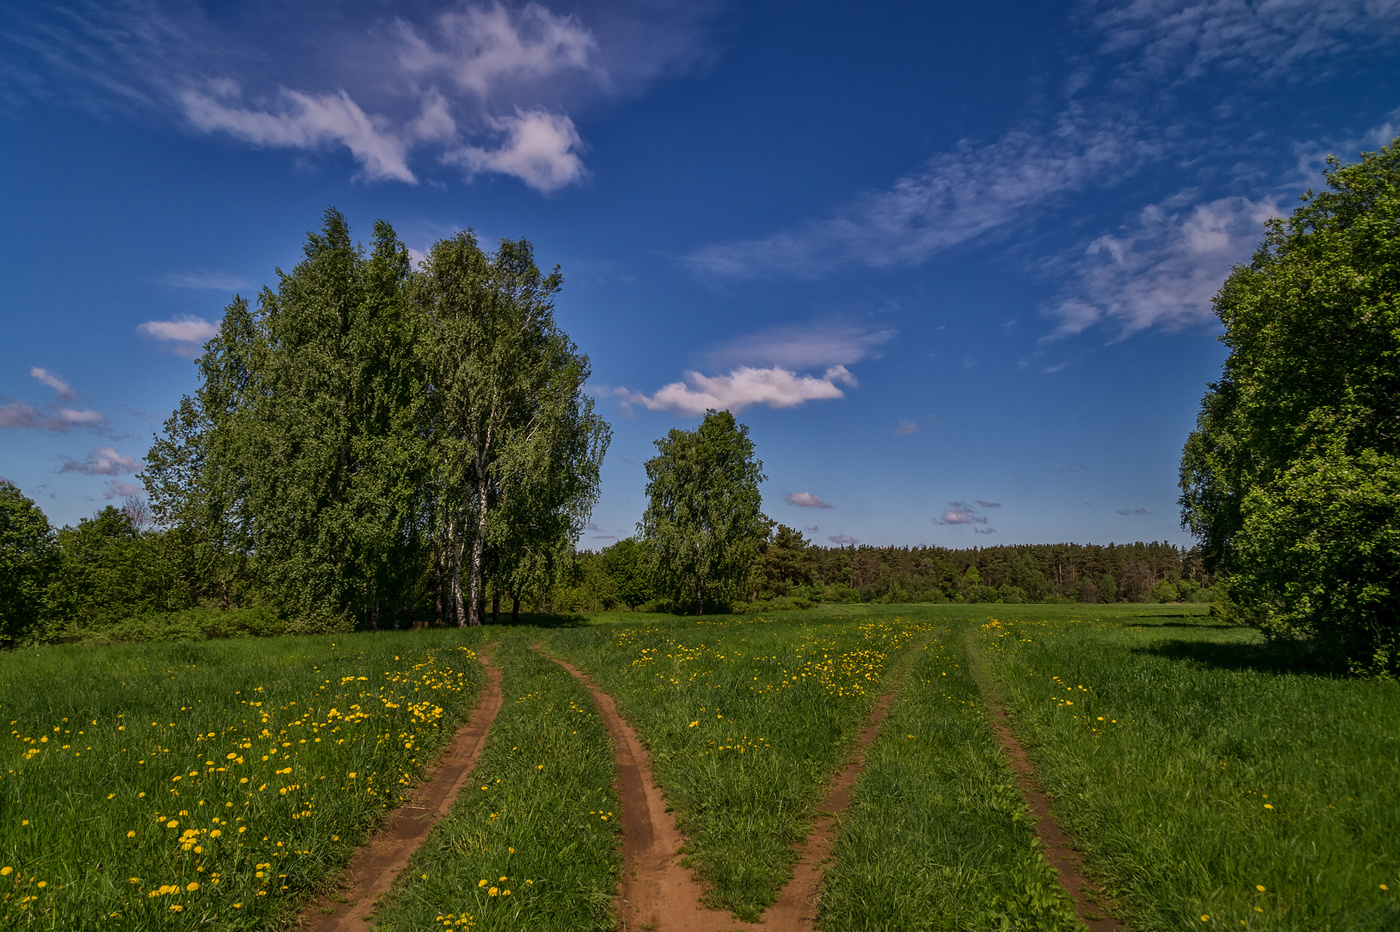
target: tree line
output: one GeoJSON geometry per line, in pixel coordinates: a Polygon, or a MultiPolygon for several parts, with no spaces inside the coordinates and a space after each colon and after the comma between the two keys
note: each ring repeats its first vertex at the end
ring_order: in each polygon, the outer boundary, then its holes
{"type": "MultiPolygon", "coordinates": [[[[737,578],[738,599],[709,599],[703,610],[738,612],[805,607],[817,603],[1007,603],[1211,602],[1215,578],[1205,570],[1198,550],[1178,547],[1166,542],[1097,545],[1081,544],[1014,545],[960,549],[931,546],[904,547],[859,545],[826,548],[807,541],[800,531],[779,524],[756,544],[754,561],[737,578]]],[[[646,538],[626,538],[597,551],[580,550],[560,585],[549,594],[548,607],[555,611],[654,610],[693,612],[697,607],[694,595],[656,584],[646,538]]]]}

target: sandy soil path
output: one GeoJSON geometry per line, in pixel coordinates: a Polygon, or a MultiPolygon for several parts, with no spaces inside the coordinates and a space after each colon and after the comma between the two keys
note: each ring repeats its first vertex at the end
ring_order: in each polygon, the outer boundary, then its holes
{"type": "Polygon", "coordinates": [[[391,813],[383,828],[359,849],[342,879],[340,896],[324,897],[303,909],[301,928],[310,932],[364,932],[372,927],[366,918],[375,901],[387,892],[433,826],[447,814],[479,756],[491,726],[502,705],[502,673],[490,660],[488,647],[476,652],[487,673],[487,682],[466,724],[460,728],[442,759],[419,786],[407,802],[391,813]]]}

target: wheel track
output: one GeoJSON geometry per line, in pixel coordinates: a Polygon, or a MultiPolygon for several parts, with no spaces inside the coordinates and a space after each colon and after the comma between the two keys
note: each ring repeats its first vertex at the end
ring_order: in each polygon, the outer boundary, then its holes
{"type": "Polygon", "coordinates": [[[764,913],[761,923],[744,922],[702,904],[703,889],[679,860],[685,839],[677,829],[654,778],[648,754],[633,729],[618,712],[613,698],[593,683],[589,676],[569,663],[546,653],[538,642],[533,648],[575,676],[592,694],[616,747],[624,842],[623,877],[617,900],[621,929],[655,932],[752,932],[807,932],[814,929],[821,881],[837,836],[839,814],[849,805],[853,789],[866,764],[866,752],[876,737],[913,657],[922,649],[932,634],[910,648],[898,664],[888,689],[878,698],[846,762],[831,783],[803,846],[792,877],[780,891],[778,901],[764,913]]]}
{"type": "Polygon", "coordinates": [[[1012,731],[1008,714],[980,657],[975,628],[968,630],[965,645],[970,669],[990,712],[991,724],[1028,807],[1046,860],[1057,872],[1061,884],[1073,900],[1080,920],[1093,932],[1123,932],[1126,928],[1122,922],[1107,913],[1103,905],[1108,900],[1102,888],[1083,874],[1084,855],[1078,848],[1072,835],[1059,824],[1051,811],[1049,798],[1039,785],[1034,767],[1025,749],[1012,731]]]}
{"type": "Polygon", "coordinates": [[[300,928],[309,932],[366,932],[372,928],[367,915],[375,901],[387,893],[432,828],[449,812],[464,782],[476,764],[491,727],[503,704],[502,673],[491,661],[488,647],[475,651],[488,679],[465,725],[458,730],[443,757],[405,803],[393,811],[382,828],[358,850],[341,879],[341,890],[335,897],[325,896],[302,910],[300,928]]]}

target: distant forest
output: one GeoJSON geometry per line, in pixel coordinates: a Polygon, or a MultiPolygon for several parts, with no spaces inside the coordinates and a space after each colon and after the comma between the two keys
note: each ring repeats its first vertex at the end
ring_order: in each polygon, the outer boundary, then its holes
{"type": "MultiPolygon", "coordinates": [[[[812,545],[798,531],[779,525],[760,549],[760,557],[750,575],[748,601],[712,608],[738,611],[804,607],[818,602],[913,603],[1066,603],[1213,601],[1212,580],[1196,551],[1161,542],[1099,545],[1066,543],[952,549],[934,546],[901,547],[851,546],[834,548],[812,545]]],[[[647,584],[642,543],[628,538],[597,552],[577,551],[571,573],[543,599],[541,607],[554,611],[653,610],[677,608],[658,600],[647,584]]]]}

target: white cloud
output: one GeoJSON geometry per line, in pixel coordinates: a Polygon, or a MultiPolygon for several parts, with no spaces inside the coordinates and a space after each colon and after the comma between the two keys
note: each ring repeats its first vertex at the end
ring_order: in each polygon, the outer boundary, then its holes
{"type": "Polygon", "coordinates": [[[402,41],[398,62],[411,75],[447,78],[459,87],[486,99],[498,83],[551,77],[567,70],[603,75],[596,61],[597,39],[572,16],[557,16],[538,4],[532,2],[513,12],[497,2],[488,7],[467,7],[460,12],[446,12],[436,17],[436,43],[424,38],[413,25],[401,19],[396,22],[402,41]]]}
{"type": "Polygon", "coordinates": [[[818,496],[812,493],[806,492],[798,493],[787,493],[784,498],[789,504],[801,507],[805,507],[823,509],[828,509],[834,507],[825,502],[818,496]]]}
{"type": "Polygon", "coordinates": [[[218,331],[218,325],[199,317],[187,315],[164,321],[148,321],[138,325],[137,331],[164,343],[169,343],[176,352],[182,355],[192,355],[197,347],[213,337],[218,331]]]}
{"type": "Polygon", "coordinates": [[[765,405],[772,408],[794,407],[807,401],[843,398],[844,393],[837,383],[851,387],[858,386],[855,377],[840,365],[828,369],[821,378],[797,374],[781,367],[763,368],[739,367],[727,375],[708,376],[692,371],[685,374],[684,381],[668,384],[650,396],[620,388],[613,392],[627,403],[639,404],[651,410],[667,410],[696,417],[709,409],[726,410],[736,413],[755,405],[765,405]]]}
{"type": "Polygon", "coordinates": [[[114,447],[107,446],[98,448],[90,452],[84,461],[79,462],[67,457],[58,471],[62,473],[75,472],[87,475],[103,475],[114,476],[124,474],[135,474],[143,468],[143,464],[139,461],[117,452],[114,447]]]}
{"type": "Polygon", "coordinates": [[[854,538],[843,534],[839,535],[830,536],[826,539],[839,546],[852,546],[860,542],[854,538]]]}
{"type": "Polygon", "coordinates": [[[901,420],[897,425],[893,432],[893,436],[907,436],[919,432],[920,427],[917,423],[905,420],[901,420]]]}
{"type": "Polygon", "coordinates": [[[1275,201],[1228,197],[1182,209],[1153,205],[1143,209],[1132,224],[1120,233],[1102,235],[1089,244],[1075,268],[1077,280],[1049,313],[1060,321],[1050,338],[1078,333],[1100,322],[1116,325],[1122,337],[1157,325],[1171,331],[1212,319],[1212,300],[1234,264],[1248,260],[1263,235],[1263,222],[1279,213],[1275,201]]]}
{"type": "Polygon", "coordinates": [[[0,428],[35,429],[65,432],[75,427],[98,428],[105,426],[106,422],[105,416],[91,409],[77,409],[60,406],[49,406],[42,410],[33,407],[22,401],[13,400],[0,405],[0,428]]]}
{"type": "Polygon", "coordinates": [[[846,267],[898,268],[919,265],[940,252],[1023,218],[1036,205],[1090,183],[1101,185],[1148,151],[1131,126],[1089,118],[1082,110],[1067,110],[1048,131],[1033,127],[1014,130],[992,144],[976,146],[964,140],[954,151],[933,157],[923,170],[903,177],[888,190],[867,194],[825,219],[808,221],[787,232],[705,246],[684,257],[683,263],[693,274],[732,279],[789,277],[822,278],[846,267]]]}
{"type": "Polygon", "coordinates": [[[493,172],[517,177],[540,192],[551,192],[580,180],[585,174],[584,164],[575,150],[581,145],[580,137],[570,117],[540,111],[516,112],[513,117],[491,120],[492,126],[505,134],[506,140],[496,149],[468,146],[447,154],[443,160],[466,169],[469,178],[476,173],[493,172]]]}
{"type": "Polygon", "coordinates": [[[988,520],[985,516],[978,514],[974,509],[962,502],[949,502],[950,507],[940,517],[933,519],[935,524],[944,525],[955,525],[986,524],[988,520]]]}
{"type": "Polygon", "coordinates": [[[104,491],[104,499],[109,500],[120,498],[128,498],[145,496],[145,490],[142,486],[120,480],[109,480],[104,491]]]}
{"type": "Polygon", "coordinates": [[[39,367],[32,367],[30,371],[31,376],[56,391],[60,399],[67,401],[72,401],[76,400],[77,395],[65,381],[44,369],[39,367]]]}
{"type": "Polygon", "coordinates": [[[196,127],[207,132],[221,131],[254,145],[313,150],[340,143],[350,150],[369,180],[394,180],[415,183],[416,179],[406,163],[408,143],[388,128],[385,120],[367,115],[343,89],[334,94],[312,95],[282,87],[275,110],[248,109],[195,90],[187,90],[180,97],[186,115],[196,127]]]}
{"type": "Polygon", "coordinates": [[[1002,507],[1001,503],[982,500],[976,500],[975,504],[985,509],[998,508],[1002,507]]]}
{"type": "Polygon", "coordinates": [[[877,353],[880,346],[893,337],[897,331],[889,329],[871,329],[838,320],[826,320],[800,324],[783,325],[733,339],[708,353],[706,359],[714,366],[752,365],[757,366],[778,366],[798,370],[835,365],[849,366],[877,353]]]}

